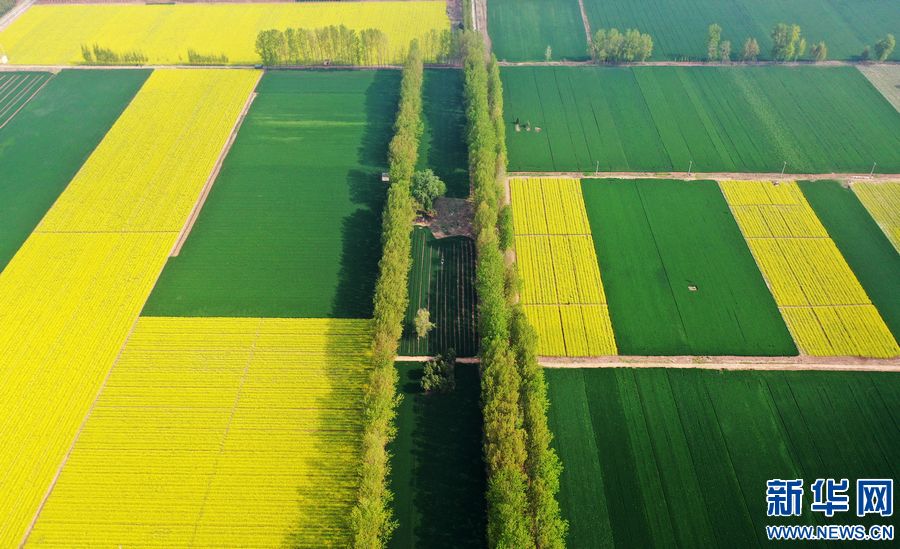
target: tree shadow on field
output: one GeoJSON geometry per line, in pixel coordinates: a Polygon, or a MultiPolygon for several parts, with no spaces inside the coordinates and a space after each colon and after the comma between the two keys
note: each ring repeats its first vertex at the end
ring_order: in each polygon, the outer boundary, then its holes
{"type": "Polygon", "coordinates": [[[399,71],[374,71],[371,82],[365,92],[365,104],[366,122],[357,152],[357,168],[347,171],[347,182],[351,201],[361,207],[342,220],[342,242],[341,265],[336,293],[332,306],[332,317],[367,318],[372,316],[374,287],[378,271],[378,263],[381,253],[381,214],[386,195],[386,185],[381,182],[381,172],[386,171],[388,145],[392,136],[392,124],[396,112],[399,89],[399,71]]]}
{"type": "Polygon", "coordinates": [[[462,547],[483,547],[486,541],[485,520],[486,513],[484,497],[486,486],[481,448],[482,418],[479,403],[479,379],[477,366],[467,364],[456,366],[457,389],[451,394],[422,394],[417,382],[421,377],[421,368],[413,372],[403,387],[405,392],[414,389],[415,393],[406,396],[414,400],[413,407],[416,420],[412,434],[413,476],[415,480],[414,505],[421,517],[412,535],[417,546],[457,548],[462,547]]]}

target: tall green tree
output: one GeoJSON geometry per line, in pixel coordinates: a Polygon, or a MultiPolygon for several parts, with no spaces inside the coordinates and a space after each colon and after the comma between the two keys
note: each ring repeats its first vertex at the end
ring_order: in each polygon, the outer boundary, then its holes
{"type": "Polygon", "coordinates": [[[874,53],[877,60],[882,62],[887,60],[891,55],[895,48],[895,38],[893,34],[887,34],[884,38],[875,43],[874,48],[874,53]]]}
{"type": "Polygon", "coordinates": [[[722,28],[719,24],[715,23],[708,26],[707,55],[707,61],[714,61],[719,58],[719,46],[721,38],[722,28]]]}
{"type": "Polygon", "coordinates": [[[741,60],[745,62],[755,62],[758,58],[760,50],[757,40],[752,37],[746,38],[746,40],[742,49],[741,60]]]}
{"type": "Polygon", "coordinates": [[[811,48],[810,53],[812,57],[815,62],[823,62],[827,60],[827,47],[825,41],[821,41],[814,44],[811,48]]]}
{"type": "Polygon", "coordinates": [[[719,57],[722,62],[727,63],[731,61],[731,42],[727,40],[720,42],[719,49],[719,57]]]}

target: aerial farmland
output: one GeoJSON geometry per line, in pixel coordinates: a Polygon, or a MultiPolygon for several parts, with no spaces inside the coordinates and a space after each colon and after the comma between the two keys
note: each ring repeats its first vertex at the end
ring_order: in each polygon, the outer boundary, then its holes
{"type": "Polygon", "coordinates": [[[900,55],[900,10],[893,0],[714,1],[710,0],[437,0],[261,1],[0,0],[0,547],[488,547],[492,548],[751,547],[795,539],[818,545],[897,540],[893,490],[900,473],[900,55]]]}

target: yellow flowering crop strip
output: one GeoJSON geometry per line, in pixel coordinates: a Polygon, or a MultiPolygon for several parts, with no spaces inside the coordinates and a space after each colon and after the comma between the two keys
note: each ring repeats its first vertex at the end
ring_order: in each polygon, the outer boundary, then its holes
{"type": "Polygon", "coordinates": [[[888,358],[900,355],[900,348],[853,272],[794,182],[776,184],[765,181],[721,181],[720,186],[764,277],[799,348],[806,354],[820,356],[858,356],[888,358]]]}
{"type": "Polygon", "coordinates": [[[539,353],[546,356],[585,356],[616,355],[617,351],[599,267],[579,181],[571,178],[511,178],[510,183],[517,260],[523,281],[521,299],[526,313],[539,335],[539,353]]]}
{"type": "Polygon", "coordinates": [[[348,546],[348,520],[358,489],[357,472],[363,423],[362,410],[363,387],[368,377],[371,321],[331,319],[163,318],[141,317],[94,408],[28,541],[50,545],[211,547],[348,546]]]}
{"type": "Polygon", "coordinates": [[[154,73],[0,276],[0,371],[4,372],[0,392],[0,547],[16,546],[21,542],[72,442],[163,267],[181,228],[259,75],[255,71],[163,71],[154,73]]]}
{"type": "Polygon", "coordinates": [[[312,28],[340,25],[357,30],[376,28],[385,32],[395,61],[400,62],[411,40],[422,37],[433,30],[441,31],[451,28],[445,3],[436,1],[386,1],[382,2],[349,2],[184,4],[164,5],[118,4],[42,5],[33,6],[4,31],[0,31],[0,43],[5,49],[11,65],[62,65],[84,63],[81,47],[96,44],[120,54],[137,50],[146,56],[149,64],[169,65],[187,63],[189,48],[203,55],[225,55],[230,64],[248,65],[261,62],[254,46],[258,32],[267,29],[312,28]]]}
{"type": "Polygon", "coordinates": [[[883,231],[898,252],[900,254],[900,182],[876,183],[866,183],[862,182],[853,184],[851,188],[883,231]]]}

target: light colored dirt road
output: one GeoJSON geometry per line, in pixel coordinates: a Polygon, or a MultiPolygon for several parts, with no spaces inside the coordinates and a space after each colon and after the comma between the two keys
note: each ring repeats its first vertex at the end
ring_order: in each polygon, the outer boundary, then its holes
{"type": "Polygon", "coordinates": [[[900,180],[900,174],[836,173],[819,174],[765,173],[705,172],[509,172],[507,177],[565,177],[577,179],[675,179],[688,181],[695,180],[738,180],[742,181],[767,180],[771,181],[822,180],[862,181],[880,183],[900,180]]]}

